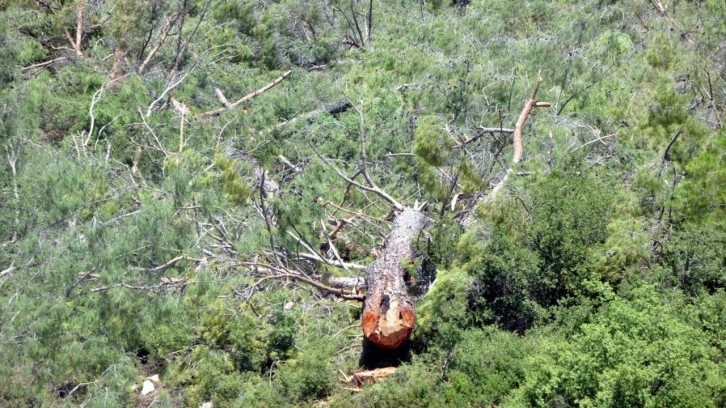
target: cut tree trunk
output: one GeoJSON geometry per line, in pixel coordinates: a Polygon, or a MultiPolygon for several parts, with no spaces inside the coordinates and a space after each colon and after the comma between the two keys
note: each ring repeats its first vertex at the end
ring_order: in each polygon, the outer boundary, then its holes
{"type": "Polygon", "coordinates": [[[413,256],[412,240],[417,236],[426,224],[426,218],[421,211],[406,207],[396,218],[387,239],[383,255],[366,268],[365,275],[368,288],[362,320],[362,327],[365,338],[375,345],[382,349],[390,350],[398,347],[410,337],[415,324],[415,314],[412,302],[408,295],[404,281],[405,265],[413,256]]]}

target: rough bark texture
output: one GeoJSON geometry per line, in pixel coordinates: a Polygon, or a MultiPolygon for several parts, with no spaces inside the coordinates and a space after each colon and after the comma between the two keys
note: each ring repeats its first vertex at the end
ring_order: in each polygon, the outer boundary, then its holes
{"type": "Polygon", "coordinates": [[[380,348],[389,350],[396,348],[408,339],[415,325],[415,314],[412,301],[408,297],[404,280],[405,269],[404,264],[413,257],[412,241],[420,232],[425,225],[425,217],[422,212],[411,208],[405,208],[401,214],[395,219],[391,232],[388,236],[383,255],[370,265],[365,272],[368,288],[362,320],[362,327],[365,338],[380,348]]]}

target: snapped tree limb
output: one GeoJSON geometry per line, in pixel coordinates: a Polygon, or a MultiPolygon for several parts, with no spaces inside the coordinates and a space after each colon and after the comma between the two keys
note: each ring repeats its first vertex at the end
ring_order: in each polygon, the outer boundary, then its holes
{"type": "Polygon", "coordinates": [[[515,125],[513,133],[513,141],[514,151],[512,159],[512,166],[507,171],[504,176],[495,186],[484,199],[485,204],[493,201],[497,196],[506,183],[510,174],[514,171],[513,166],[520,163],[523,155],[522,130],[526,121],[535,107],[550,107],[549,103],[536,101],[536,97],[541,81],[541,77],[538,77],[537,81],[534,87],[531,95],[521,112],[515,125]]]}
{"type": "MultiPolygon", "coordinates": [[[[226,110],[235,108],[235,107],[259,96],[263,93],[271,89],[283,81],[293,73],[289,69],[278,78],[259,89],[247,95],[232,103],[228,103],[228,106],[202,113],[197,116],[201,119],[218,116],[225,112],[226,110]]],[[[221,94],[220,90],[217,95],[221,94]]]]}
{"type": "Polygon", "coordinates": [[[68,40],[77,56],[83,57],[83,54],[81,45],[83,34],[83,19],[86,6],[86,0],[79,0],[76,6],[76,25],[75,40],[70,33],[66,28],[65,33],[66,37],[68,40]]]}
{"type": "Polygon", "coordinates": [[[347,300],[352,300],[363,301],[365,296],[354,291],[347,290],[344,288],[329,286],[321,282],[285,268],[253,262],[242,262],[241,264],[251,269],[268,273],[268,275],[264,277],[253,285],[257,285],[265,280],[274,279],[290,279],[308,284],[321,290],[347,300]]]}

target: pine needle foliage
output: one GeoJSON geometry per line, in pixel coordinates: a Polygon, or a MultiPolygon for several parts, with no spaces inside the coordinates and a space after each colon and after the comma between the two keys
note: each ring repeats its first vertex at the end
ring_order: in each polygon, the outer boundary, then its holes
{"type": "Polygon", "coordinates": [[[714,407],[726,405],[726,257],[726,185],[724,112],[726,93],[726,7],[722,1],[424,1],[192,0],[46,1],[6,0],[0,8],[0,406],[200,406],[208,401],[219,407],[340,406],[380,407],[435,406],[633,406],[714,407]],[[315,279],[356,275],[379,255],[395,214],[388,201],[341,178],[339,172],[366,186],[365,175],[406,207],[426,202],[427,229],[414,242],[418,257],[406,264],[419,321],[408,354],[393,377],[356,389],[340,380],[357,370],[362,348],[359,306],[282,276],[279,267],[315,279]],[[514,164],[512,130],[539,77],[538,101],[550,104],[533,110],[522,130],[523,158],[514,164]],[[142,383],[158,373],[154,392],[141,396],[142,383]],[[491,191],[506,176],[506,182],[492,200],[491,191]]]}

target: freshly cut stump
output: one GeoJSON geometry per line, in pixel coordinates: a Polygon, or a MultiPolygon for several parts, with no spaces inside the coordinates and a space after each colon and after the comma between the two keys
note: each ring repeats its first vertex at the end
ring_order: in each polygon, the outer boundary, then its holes
{"type": "Polygon", "coordinates": [[[392,229],[387,238],[383,255],[366,268],[365,275],[368,288],[362,319],[362,327],[365,338],[373,344],[382,349],[389,350],[397,348],[409,338],[414,328],[416,319],[412,301],[408,296],[404,280],[405,270],[405,265],[413,256],[412,240],[418,235],[425,225],[426,219],[422,212],[411,208],[405,208],[396,218],[393,223],[392,229]]]}

